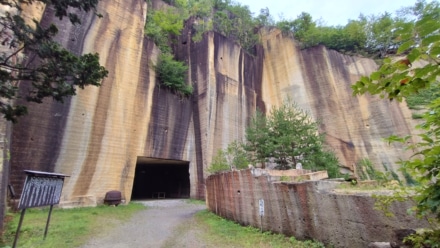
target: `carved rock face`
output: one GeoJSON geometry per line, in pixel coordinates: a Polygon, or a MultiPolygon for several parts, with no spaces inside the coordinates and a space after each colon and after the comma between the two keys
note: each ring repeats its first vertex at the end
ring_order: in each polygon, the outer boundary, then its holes
{"type": "Polygon", "coordinates": [[[327,143],[337,154],[342,164],[351,169],[358,160],[367,157],[380,167],[382,163],[390,165],[403,155],[399,147],[388,147],[381,139],[387,135],[409,133],[412,127],[409,111],[397,103],[391,103],[366,96],[353,97],[350,87],[361,75],[370,73],[377,68],[372,60],[342,55],[323,46],[301,51],[292,39],[283,37],[279,31],[262,31],[262,45],[256,48],[256,55],[249,55],[237,45],[219,34],[207,33],[202,41],[197,43],[191,42],[186,29],[181,39],[187,42],[176,42],[176,58],[187,63],[189,67],[187,78],[195,89],[193,97],[183,98],[158,85],[154,71],[154,67],[159,51],[153,43],[144,37],[143,33],[146,11],[145,1],[101,1],[98,10],[104,17],[100,19],[84,13],[81,28],[73,26],[64,21],[43,16],[42,23],[56,22],[60,28],[59,41],[76,53],[99,52],[102,65],[108,69],[109,75],[99,88],[91,87],[78,91],[77,95],[61,104],[48,100],[42,104],[29,106],[29,115],[23,118],[13,127],[11,150],[11,181],[19,193],[24,180],[23,169],[51,171],[70,175],[64,186],[62,200],[66,205],[92,205],[102,202],[106,192],[110,190],[120,190],[124,199],[130,202],[137,163],[140,158],[157,158],[181,161],[189,165],[190,196],[203,198],[205,170],[218,150],[234,140],[242,140],[247,123],[258,107],[264,111],[282,103],[283,98],[289,96],[321,123],[321,130],[327,133],[327,143]]]}

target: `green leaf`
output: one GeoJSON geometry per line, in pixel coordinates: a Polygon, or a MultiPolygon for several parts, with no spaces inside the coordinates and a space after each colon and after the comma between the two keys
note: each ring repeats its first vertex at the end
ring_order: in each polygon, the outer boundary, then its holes
{"type": "Polygon", "coordinates": [[[420,57],[421,53],[419,50],[420,49],[414,48],[408,55],[407,57],[410,61],[412,63],[418,59],[420,57]]]}
{"type": "Polygon", "coordinates": [[[440,54],[440,46],[438,45],[433,47],[432,47],[429,52],[432,56],[436,56],[440,54]]]}
{"type": "Polygon", "coordinates": [[[380,77],[381,73],[376,71],[377,72],[373,72],[370,76],[371,80],[376,81],[376,80],[380,79],[380,77]]]}
{"type": "Polygon", "coordinates": [[[439,29],[440,27],[439,23],[438,22],[433,20],[429,20],[429,22],[426,22],[424,25],[420,26],[419,33],[420,36],[423,37],[433,33],[439,29]]]}
{"type": "Polygon", "coordinates": [[[399,54],[407,50],[412,46],[414,45],[414,40],[410,40],[404,43],[398,48],[397,53],[398,54],[399,54]]]}
{"type": "Polygon", "coordinates": [[[422,27],[427,24],[427,23],[431,21],[431,18],[422,18],[422,19],[418,21],[415,23],[415,27],[418,28],[422,27]]]}
{"type": "Polygon", "coordinates": [[[384,59],[383,62],[384,64],[388,64],[392,62],[391,58],[388,57],[384,59]]]}
{"type": "Polygon", "coordinates": [[[421,40],[423,41],[421,42],[422,46],[428,46],[433,43],[439,41],[440,41],[440,35],[432,35],[427,37],[421,40]]]}
{"type": "Polygon", "coordinates": [[[368,85],[371,84],[371,79],[369,77],[363,76],[362,76],[360,80],[364,85],[368,85]]]}

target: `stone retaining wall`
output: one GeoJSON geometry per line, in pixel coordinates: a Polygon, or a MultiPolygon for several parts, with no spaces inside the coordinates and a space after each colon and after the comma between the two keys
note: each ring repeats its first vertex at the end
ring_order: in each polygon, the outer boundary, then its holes
{"type": "Polygon", "coordinates": [[[275,182],[271,180],[269,175],[255,169],[249,169],[218,174],[209,176],[206,181],[206,197],[208,208],[219,215],[245,225],[255,226],[264,230],[294,236],[299,239],[314,239],[335,247],[365,247],[372,242],[388,242],[393,239],[395,231],[402,229],[426,227],[427,223],[408,216],[406,210],[411,206],[409,202],[396,203],[391,206],[391,210],[396,217],[385,217],[383,213],[374,209],[374,200],[369,192],[347,193],[336,192],[335,188],[344,182],[326,180],[298,182],[275,182]],[[259,209],[259,199],[264,199],[264,216],[260,220],[259,209]]]}

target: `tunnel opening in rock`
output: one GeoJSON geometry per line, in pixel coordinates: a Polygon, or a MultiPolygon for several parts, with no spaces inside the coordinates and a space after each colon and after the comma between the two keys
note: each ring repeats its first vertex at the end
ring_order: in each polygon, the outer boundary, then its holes
{"type": "Polygon", "coordinates": [[[131,199],[135,200],[144,199],[163,199],[190,198],[190,187],[189,162],[185,161],[161,159],[144,157],[138,157],[137,160],[131,199]]]}

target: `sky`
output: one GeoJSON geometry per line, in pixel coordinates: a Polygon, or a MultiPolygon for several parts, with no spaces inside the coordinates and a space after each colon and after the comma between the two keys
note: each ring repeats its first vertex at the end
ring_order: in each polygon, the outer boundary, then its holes
{"type": "Polygon", "coordinates": [[[271,15],[277,20],[281,13],[285,19],[294,19],[302,12],[306,12],[310,14],[315,21],[321,18],[326,26],[335,26],[340,25],[345,26],[350,18],[352,20],[358,19],[360,12],[368,16],[372,14],[380,14],[386,11],[393,14],[402,7],[406,7],[413,6],[417,0],[268,0],[234,0],[243,5],[247,5],[254,14],[255,15],[259,15],[260,9],[268,7],[271,15]]]}

